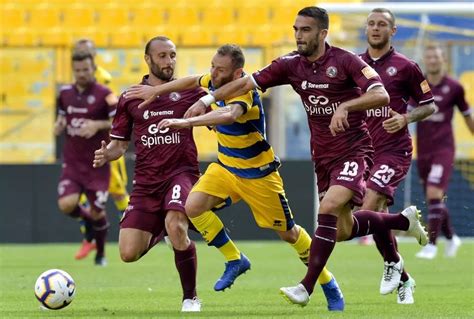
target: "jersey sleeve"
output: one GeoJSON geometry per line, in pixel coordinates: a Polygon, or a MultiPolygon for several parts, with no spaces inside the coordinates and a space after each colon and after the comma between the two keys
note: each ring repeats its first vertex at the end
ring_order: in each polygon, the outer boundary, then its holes
{"type": "Polygon", "coordinates": [[[56,98],[56,108],[57,114],[64,116],[66,116],[67,112],[66,107],[63,102],[62,97],[62,95],[63,91],[67,88],[64,86],[62,86],[56,98]]]}
{"type": "Polygon", "coordinates": [[[199,85],[207,89],[211,86],[211,75],[209,74],[203,74],[199,79],[199,85]]]}
{"type": "Polygon", "coordinates": [[[380,77],[377,72],[359,57],[354,54],[348,53],[345,60],[347,62],[344,64],[346,71],[355,83],[362,91],[362,92],[366,92],[372,88],[376,86],[383,86],[382,81],[380,77]]]}
{"type": "Polygon", "coordinates": [[[469,115],[473,112],[472,111],[465,97],[465,91],[462,85],[458,83],[456,92],[455,103],[461,113],[465,116],[469,115]]]}
{"type": "Polygon", "coordinates": [[[121,96],[117,105],[116,112],[112,125],[110,136],[113,139],[122,140],[126,140],[126,141],[130,140],[133,128],[133,119],[128,111],[127,106],[127,100],[122,96],[121,96]]]}
{"type": "Polygon", "coordinates": [[[414,62],[412,62],[407,70],[408,75],[409,83],[407,83],[407,87],[409,88],[410,96],[416,103],[415,105],[420,106],[434,102],[434,98],[431,91],[430,87],[421,70],[418,65],[414,62]]]}
{"type": "Polygon", "coordinates": [[[226,103],[224,104],[228,105],[233,104],[237,104],[241,106],[244,112],[244,115],[251,108],[253,104],[253,100],[252,91],[250,91],[245,94],[231,99],[225,101],[226,103]]]}
{"type": "Polygon", "coordinates": [[[255,72],[250,76],[258,88],[264,92],[268,88],[286,84],[290,84],[288,74],[288,69],[287,64],[289,60],[284,57],[280,57],[262,69],[255,72]]]}

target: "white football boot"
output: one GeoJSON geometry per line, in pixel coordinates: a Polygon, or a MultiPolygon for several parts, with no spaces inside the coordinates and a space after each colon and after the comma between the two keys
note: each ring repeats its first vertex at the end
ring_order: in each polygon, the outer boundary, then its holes
{"type": "Polygon", "coordinates": [[[307,305],[310,299],[310,297],[305,287],[304,287],[301,283],[296,286],[292,287],[284,287],[280,288],[280,294],[288,301],[293,304],[295,304],[299,305],[303,307],[307,305]]]}
{"type": "Polygon", "coordinates": [[[181,312],[200,312],[201,310],[201,304],[200,300],[196,297],[195,297],[191,299],[185,299],[183,300],[181,312]]]}
{"type": "Polygon", "coordinates": [[[452,239],[451,240],[447,240],[445,248],[445,257],[450,258],[454,258],[456,255],[458,250],[462,243],[460,239],[457,235],[453,235],[452,239]]]}
{"type": "Polygon", "coordinates": [[[413,304],[414,302],[414,295],[416,284],[414,279],[413,279],[410,275],[408,280],[404,282],[400,282],[400,284],[398,288],[397,301],[398,304],[413,304]]]}
{"type": "Polygon", "coordinates": [[[384,261],[384,269],[382,279],[380,285],[380,294],[385,295],[391,293],[399,287],[401,277],[403,270],[404,262],[403,258],[399,254],[400,260],[397,262],[390,262],[384,261]]]}
{"type": "Polygon", "coordinates": [[[404,216],[409,220],[409,226],[406,232],[407,235],[412,236],[416,239],[421,246],[425,246],[428,242],[428,238],[427,233],[420,221],[421,216],[420,215],[420,211],[414,206],[410,206],[404,210],[400,213],[404,216]]]}
{"type": "Polygon", "coordinates": [[[432,244],[428,244],[420,250],[415,256],[418,258],[426,259],[430,260],[435,258],[437,254],[437,246],[432,244]]]}

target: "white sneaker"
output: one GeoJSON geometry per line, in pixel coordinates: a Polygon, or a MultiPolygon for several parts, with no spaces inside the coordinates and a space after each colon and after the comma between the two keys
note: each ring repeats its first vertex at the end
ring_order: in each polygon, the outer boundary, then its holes
{"type": "Polygon", "coordinates": [[[397,289],[400,283],[400,279],[403,271],[404,262],[402,257],[399,255],[400,259],[399,262],[390,262],[384,261],[384,270],[382,278],[380,285],[380,294],[385,295],[391,293],[396,289],[397,289]]]}
{"type": "Polygon", "coordinates": [[[304,287],[301,283],[296,286],[292,287],[284,287],[280,288],[280,294],[288,301],[293,304],[297,304],[303,307],[307,305],[310,299],[310,297],[305,287],[304,287]]]}
{"type": "Polygon", "coordinates": [[[420,245],[425,246],[428,242],[428,238],[427,233],[423,226],[421,225],[420,220],[420,211],[414,206],[410,206],[404,210],[400,213],[404,216],[409,220],[409,227],[405,234],[412,236],[417,240],[420,245]]]}
{"type": "Polygon", "coordinates": [[[454,234],[451,240],[447,240],[445,248],[445,257],[450,258],[454,258],[456,255],[458,250],[462,243],[462,242],[458,236],[454,234]]]}
{"type": "Polygon", "coordinates": [[[437,254],[437,246],[432,244],[428,244],[419,251],[415,256],[418,258],[426,259],[430,259],[430,260],[435,258],[437,254]]]}
{"type": "Polygon", "coordinates": [[[415,290],[416,284],[414,279],[413,279],[410,275],[408,280],[404,282],[400,282],[398,289],[397,303],[400,304],[413,304],[414,302],[414,297],[413,297],[415,290]]]}
{"type": "Polygon", "coordinates": [[[200,312],[201,310],[201,301],[196,297],[192,298],[194,299],[187,299],[183,300],[181,312],[200,312]]]}

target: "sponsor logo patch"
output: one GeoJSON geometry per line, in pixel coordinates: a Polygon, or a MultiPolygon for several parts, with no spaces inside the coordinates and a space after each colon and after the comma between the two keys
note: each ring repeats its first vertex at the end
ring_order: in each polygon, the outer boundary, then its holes
{"type": "Polygon", "coordinates": [[[425,80],[420,83],[420,87],[423,93],[426,93],[430,91],[431,90],[429,85],[427,81],[428,80],[425,80]]]}
{"type": "Polygon", "coordinates": [[[368,79],[372,78],[378,75],[376,71],[371,67],[369,66],[365,66],[361,71],[364,76],[368,79]]]}

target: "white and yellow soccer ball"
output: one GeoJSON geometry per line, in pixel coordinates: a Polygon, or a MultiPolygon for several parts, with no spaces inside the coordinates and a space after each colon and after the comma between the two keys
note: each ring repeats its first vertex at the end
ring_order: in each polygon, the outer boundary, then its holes
{"type": "Polygon", "coordinates": [[[74,281],[68,273],[59,269],[51,269],[42,273],[38,278],[35,284],[35,295],[39,302],[46,308],[54,310],[61,309],[70,304],[74,298],[76,290],[76,286],[74,281]]]}

